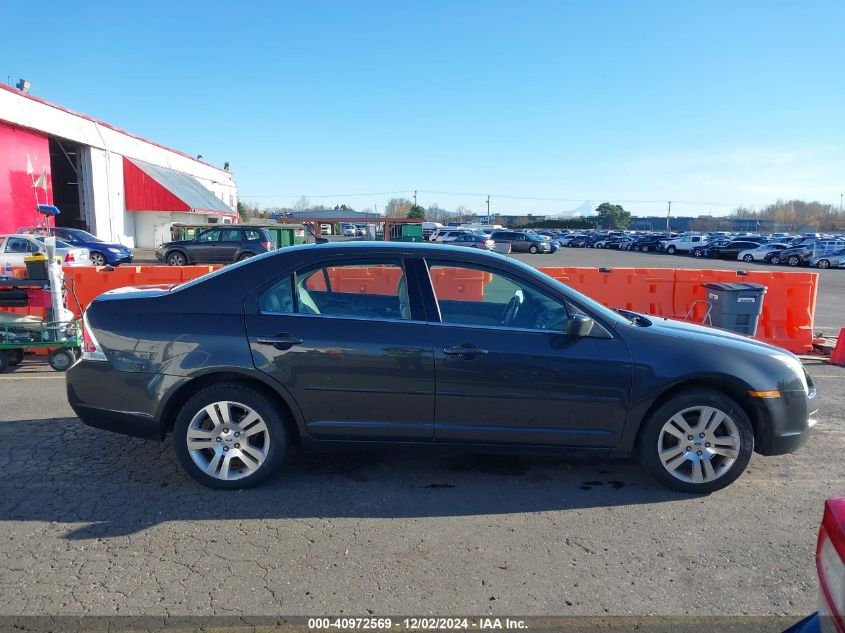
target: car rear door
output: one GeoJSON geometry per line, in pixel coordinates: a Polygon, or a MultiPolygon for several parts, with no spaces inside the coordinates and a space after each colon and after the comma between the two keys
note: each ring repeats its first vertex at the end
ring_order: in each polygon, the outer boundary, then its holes
{"type": "Polygon", "coordinates": [[[220,261],[218,247],[221,237],[221,233],[220,229],[207,230],[197,235],[194,241],[185,245],[190,257],[194,262],[205,263],[214,263],[220,261]]]}
{"type": "Polygon", "coordinates": [[[627,415],[632,376],[632,363],[626,344],[597,322],[590,337],[571,338],[564,333],[568,319],[581,310],[577,305],[503,269],[440,259],[427,262],[420,275],[427,270],[430,283],[423,286],[429,309],[434,311],[431,324],[436,376],[435,441],[585,447],[611,447],[619,443],[627,415]],[[505,316],[515,297],[521,294],[522,302],[513,321],[505,316]]]}
{"type": "Polygon", "coordinates": [[[254,300],[247,302],[247,331],[255,366],[282,384],[300,407],[309,436],[323,440],[431,441],[434,433],[434,364],[430,329],[425,322],[418,291],[406,273],[404,259],[392,256],[377,258],[339,258],[306,265],[285,273],[255,294],[254,300]]]}

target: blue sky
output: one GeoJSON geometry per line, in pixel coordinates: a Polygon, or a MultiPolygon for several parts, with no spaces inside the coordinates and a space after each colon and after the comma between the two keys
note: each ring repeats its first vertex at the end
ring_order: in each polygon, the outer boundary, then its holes
{"type": "Polygon", "coordinates": [[[12,0],[3,7],[4,36],[0,44],[0,76],[32,81],[32,93],[220,165],[229,160],[243,199],[264,206],[290,205],[303,194],[315,202],[382,209],[390,195],[322,196],[420,190],[419,203],[484,211],[483,196],[442,193],[491,194],[491,210],[508,213],[566,211],[586,201],[616,200],[638,213],[664,213],[668,199],[677,213],[725,213],[738,204],[763,205],[779,197],[816,199],[837,204],[845,187],[845,44],[845,2],[595,1],[452,2],[395,0],[390,2],[98,2],[37,4],[12,0]]]}

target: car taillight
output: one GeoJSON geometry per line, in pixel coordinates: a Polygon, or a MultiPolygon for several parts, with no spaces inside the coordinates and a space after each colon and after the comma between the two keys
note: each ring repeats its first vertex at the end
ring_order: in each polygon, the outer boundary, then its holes
{"type": "Polygon", "coordinates": [[[818,539],[816,561],[821,591],[819,609],[821,632],[826,633],[845,633],[845,497],[827,500],[818,539]]]}
{"type": "Polygon", "coordinates": [[[70,263],[75,262],[75,258],[73,254],[70,252],[68,252],[65,257],[64,259],[65,263],[70,263]]]}
{"type": "Polygon", "coordinates": [[[81,356],[83,360],[100,361],[106,361],[107,359],[95,337],[88,322],[87,315],[84,313],[82,327],[82,354],[81,356]]]}
{"type": "Polygon", "coordinates": [[[484,241],[484,244],[488,246],[492,246],[496,243],[492,240],[489,239],[484,241]]]}
{"type": "Polygon", "coordinates": [[[266,249],[264,250],[271,250],[269,241],[262,241],[261,244],[262,247],[266,249]]]}

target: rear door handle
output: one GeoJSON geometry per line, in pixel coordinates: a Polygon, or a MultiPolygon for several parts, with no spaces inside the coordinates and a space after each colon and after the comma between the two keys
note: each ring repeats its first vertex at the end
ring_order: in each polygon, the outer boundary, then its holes
{"type": "Polygon", "coordinates": [[[451,347],[444,348],[443,352],[448,355],[456,355],[464,357],[471,357],[485,355],[489,352],[485,349],[482,349],[470,344],[465,344],[461,346],[451,347]]]}
{"type": "Polygon", "coordinates": [[[279,333],[275,335],[267,337],[257,337],[256,342],[260,344],[272,345],[274,347],[278,349],[288,349],[296,345],[302,344],[303,340],[287,333],[279,333]]]}

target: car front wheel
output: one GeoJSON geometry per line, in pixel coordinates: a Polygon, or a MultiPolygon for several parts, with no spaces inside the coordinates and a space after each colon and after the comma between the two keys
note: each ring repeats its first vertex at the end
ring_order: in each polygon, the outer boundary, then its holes
{"type": "Polygon", "coordinates": [[[793,255],[793,256],[788,257],[787,262],[790,266],[795,267],[799,266],[800,262],[800,258],[797,256],[793,255]]]}
{"type": "Polygon", "coordinates": [[[670,246],[667,248],[667,252],[670,254],[674,254],[676,251],[677,250],[675,246],[670,246]]]}
{"type": "Polygon", "coordinates": [[[182,253],[178,252],[174,252],[167,256],[167,261],[168,265],[173,266],[182,266],[186,265],[186,258],[182,253]]]}
{"type": "Polygon", "coordinates": [[[669,400],[658,408],[647,421],[640,436],[640,458],[649,471],[665,486],[681,492],[707,494],[725,487],[737,479],[746,467],[752,454],[754,438],[752,425],[744,410],[730,397],[711,389],[695,389],[669,400]]]}
{"type": "Polygon", "coordinates": [[[273,474],[282,463],[288,444],[287,432],[277,406],[262,394],[248,386],[237,384],[211,385],[200,391],[186,402],[179,411],[173,430],[173,443],[178,460],[187,473],[198,482],[208,487],[220,489],[244,489],[260,484],[273,474]]]}
{"type": "Polygon", "coordinates": [[[754,257],[752,255],[748,254],[743,257],[743,261],[749,263],[753,262],[754,261],[754,257]]]}
{"type": "Polygon", "coordinates": [[[769,263],[776,265],[780,264],[781,260],[779,256],[775,255],[773,255],[768,259],[769,263]]]}
{"type": "Polygon", "coordinates": [[[830,263],[827,259],[822,259],[817,262],[817,267],[821,269],[826,269],[830,268],[830,263]]]}
{"type": "Polygon", "coordinates": [[[537,246],[533,245],[531,245],[528,250],[529,250],[529,253],[533,254],[537,254],[538,250],[537,246]]]}

